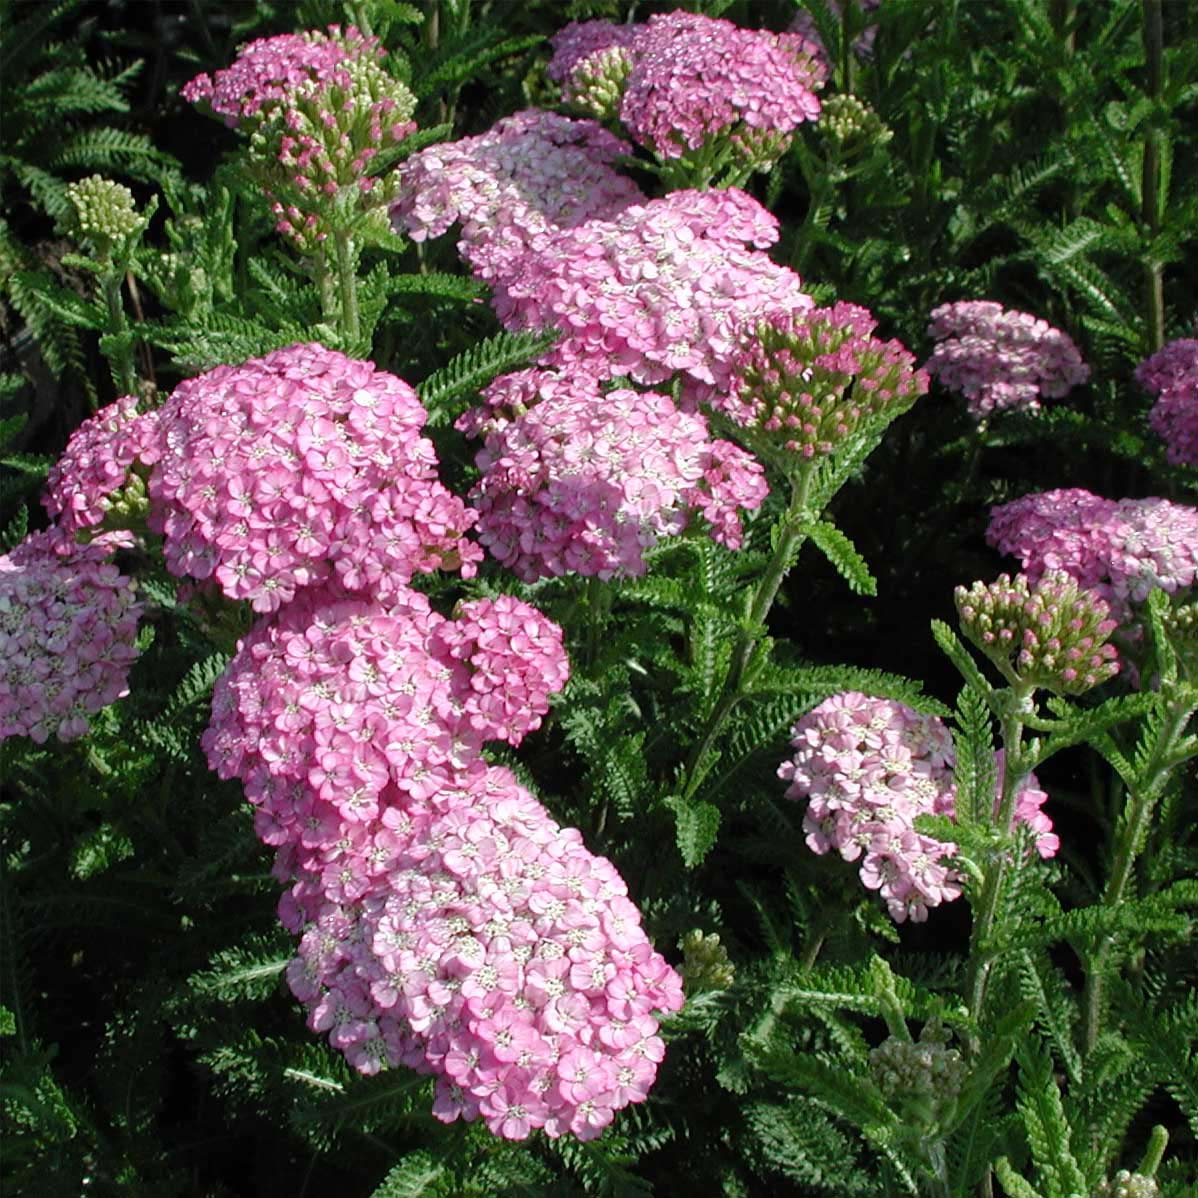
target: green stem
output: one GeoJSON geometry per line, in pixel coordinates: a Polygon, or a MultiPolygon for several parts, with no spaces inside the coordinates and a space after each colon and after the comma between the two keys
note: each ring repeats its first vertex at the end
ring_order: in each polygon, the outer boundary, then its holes
{"type": "Polygon", "coordinates": [[[350,343],[356,346],[360,333],[360,323],[353,240],[349,232],[339,231],[335,236],[338,281],[340,296],[340,330],[350,343]]]}
{"type": "MultiPolygon", "coordinates": [[[[1142,226],[1146,237],[1156,239],[1160,224],[1160,133],[1153,116],[1148,122],[1142,166],[1142,226]]],[[[1143,0],[1143,38],[1146,56],[1148,95],[1155,104],[1160,102],[1163,90],[1163,32],[1161,0],[1143,0]]],[[[1163,265],[1152,252],[1144,261],[1147,345],[1149,354],[1158,351],[1164,343],[1163,265]]]]}
{"type": "MultiPolygon", "coordinates": [[[[112,264],[102,277],[102,290],[108,314],[108,332],[115,335],[126,334],[129,330],[121,293],[123,271],[112,264]]],[[[134,366],[132,348],[129,344],[124,344],[108,357],[114,382],[122,395],[137,395],[137,376],[134,366]]]]}
{"type": "Polygon", "coordinates": [[[335,324],[337,313],[337,299],[334,279],[330,266],[327,248],[323,244],[314,255],[316,279],[319,291],[323,319],[326,323],[335,324]]]}
{"type": "MultiPolygon", "coordinates": [[[[1101,907],[1116,908],[1124,900],[1139,852],[1146,838],[1152,814],[1168,782],[1171,771],[1170,758],[1196,708],[1188,697],[1170,710],[1143,771],[1128,788],[1128,804],[1125,817],[1118,826],[1111,873],[1100,901],[1101,907]]],[[[1103,1000],[1103,981],[1108,957],[1115,940],[1109,936],[1097,948],[1088,964],[1083,1005],[1083,1041],[1087,1053],[1094,1048],[1100,1035],[1103,1000]]]]}
{"type": "Polygon", "coordinates": [[[1002,722],[1004,757],[1003,783],[995,823],[1004,840],[989,863],[975,915],[970,942],[970,968],[967,989],[969,996],[969,1014],[975,1024],[980,1024],[988,981],[994,962],[994,955],[982,948],[991,935],[999,906],[1008,865],[1011,858],[1009,842],[1013,828],[1017,795],[1027,773],[1021,755],[1023,728],[1022,713],[1030,696],[1030,691],[1012,688],[1011,694],[1015,701],[1002,722]]]}
{"type": "Polygon", "coordinates": [[[808,466],[803,469],[793,487],[791,502],[779,525],[777,541],[772,557],[749,602],[744,626],[739,631],[721,696],[708,719],[703,735],[687,761],[682,794],[689,799],[700,781],[699,767],[720,733],[727,718],[742,696],[741,687],[745,671],[762,627],[784,579],[807,536],[807,503],[814,467],[808,466]]]}

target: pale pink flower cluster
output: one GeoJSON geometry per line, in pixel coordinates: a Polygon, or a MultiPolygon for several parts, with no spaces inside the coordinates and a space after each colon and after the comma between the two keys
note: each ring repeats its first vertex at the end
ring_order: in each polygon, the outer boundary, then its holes
{"type": "Polygon", "coordinates": [[[565,335],[542,363],[603,377],[627,373],[637,382],[653,385],[681,372],[688,402],[729,384],[741,328],[768,312],[806,310],[814,305],[795,274],[758,251],[778,239],[778,220],[745,192],[732,189],[711,192],[681,191],[632,207],[609,219],[591,221],[553,235],[540,251],[527,254],[512,274],[496,282],[494,307],[508,329],[559,327],[565,335]]]}
{"type": "MultiPolygon", "coordinates": [[[[810,12],[801,8],[795,15],[788,26],[790,32],[799,34],[815,47],[823,64],[829,64],[836,54],[836,47],[830,53],[822,39],[815,21],[810,12]]],[[[872,59],[878,28],[877,24],[866,26],[853,42],[852,49],[857,57],[864,60],[872,59]]],[[[882,0],[846,0],[861,13],[872,13],[880,7],[882,0]]],[[[830,12],[843,22],[844,16],[844,5],[841,0],[825,0],[830,12]]]]}
{"type": "Polygon", "coordinates": [[[345,62],[362,57],[379,58],[385,53],[377,38],[366,38],[352,25],[343,32],[336,25],[328,27],[328,34],[314,31],[300,34],[287,34],[256,40],[244,46],[231,66],[212,75],[201,74],[184,86],[181,93],[183,99],[194,104],[205,102],[232,127],[260,116],[267,109],[303,84],[328,81],[345,62]]]}
{"type": "Polygon", "coordinates": [[[1171,593],[1191,587],[1198,578],[1198,509],[1157,498],[1108,500],[1076,487],[1035,494],[992,508],[986,540],[1001,552],[1016,555],[1030,579],[1037,580],[1048,570],[1064,570],[1086,588],[1096,591],[1110,604],[1112,615],[1122,624],[1134,619],[1132,605],[1143,602],[1152,588],[1159,587],[1171,593]]]}
{"type": "Polygon", "coordinates": [[[164,536],[166,565],[176,575],[215,580],[229,599],[250,599],[256,611],[273,611],[303,589],[335,576],[347,589],[386,594],[417,574],[442,568],[471,573],[482,552],[464,536],[476,515],[437,481],[435,449],[420,433],[427,416],[412,388],[400,378],[316,344],[292,346],[235,367],[223,366],[181,383],[157,415],[156,443],[142,450],[142,460],[154,466],[149,479],[150,527],[164,536]]]}
{"type": "Polygon", "coordinates": [[[133,462],[145,453],[155,434],[156,415],[152,413],[138,415],[136,398],[126,396],[105,407],[81,424],[70,437],[63,453],[49,473],[42,502],[61,532],[69,538],[102,523],[109,508],[109,500],[124,488],[133,462]]]}
{"type": "Polygon", "coordinates": [[[636,142],[665,159],[678,159],[717,140],[742,148],[749,160],[773,160],[785,149],[794,130],[801,122],[817,120],[821,109],[817,93],[827,74],[816,47],[797,34],[742,29],[725,20],[680,11],[654,16],[640,26],[618,26],[602,21],[567,26],[551,40],[556,52],[549,66],[550,77],[562,83],[564,97],[569,101],[590,84],[597,56],[617,51],[628,61],[619,65],[624,80],[617,116],[636,142]]]}
{"type": "Polygon", "coordinates": [[[434,1114],[443,1120],[484,1118],[493,1133],[522,1140],[533,1128],[588,1139],[598,1134],[621,1106],[644,1099],[665,1051],[652,1013],[682,1006],[681,979],[650,946],[623,882],[611,863],[588,852],[575,829],[562,829],[506,769],[488,766],[479,752],[484,739],[519,740],[541,717],[567,677],[560,630],[528,605],[506,598],[464,604],[456,620],[440,618],[419,593],[399,592],[386,603],[307,592],[255,628],[216,687],[212,723],[204,741],[211,765],[224,777],[240,776],[257,811],[258,835],[278,848],[276,876],[292,884],[279,909],[285,925],[301,935],[298,955],[287,971],[292,991],[309,1008],[309,1022],[363,1074],[403,1064],[438,1076],[434,1114]]]}
{"type": "MultiPolygon", "coordinates": [[[[789,783],[786,797],[809,800],[803,825],[808,846],[819,855],[835,848],[845,861],[860,862],[859,874],[866,887],[879,892],[895,922],[927,920],[928,909],[961,896],[961,876],[943,860],[956,854],[957,845],[932,839],[914,829],[918,815],[954,815],[956,798],[952,769],[956,759],[950,731],[937,717],[923,714],[899,702],[848,691],[825,700],[796,722],[792,731],[793,758],[779,766],[778,776],[789,783]]],[[[1016,819],[1032,827],[1038,854],[1051,857],[1059,846],[1047,816],[1039,810],[1046,798],[1033,774],[1027,775],[1017,800],[1016,819]]]]}
{"type": "Polygon", "coordinates": [[[1140,364],[1136,371],[1136,378],[1140,385],[1157,396],[1149,417],[1150,425],[1166,444],[1168,459],[1172,464],[1198,466],[1198,339],[1176,339],[1140,364]]]}
{"type": "Polygon", "coordinates": [[[511,275],[526,253],[540,251],[553,233],[598,218],[609,218],[646,198],[633,181],[612,170],[612,161],[632,149],[593,121],[580,121],[533,109],[503,119],[485,134],[427,148],[415,154],[399,168],[399,194],[391,213],[394,224],[416,242],[443,235],[454,223],[461,223],[459,251],[478,277],[488,282],[511,275]]]}
{"type": "Polygon", "coordinates": [[[964,301],[940,306],[932,311],[928,332],[938,343],[925,368],[947,388],[966,396],[970,414],[979,421],[996,412],[1012,409],[1028,412],[1040,409],[1040,397],[1058,398],[1089,378],[1089,368],[1082,362],[1079,351],[1067,335],[1028,313],[1004,310],[999,304],[988,301],[964,301]]]}
{"type": "Polygon", "coordinates": [[[108,560],[119,539],[110,533],[88,545],[72,546],[57,529],[30,535],[10,553],[0,556],[0,741],[14,735],[27,736],[42,744],[54,733],[61,742],[84,736],[89,726],[88,717],[127,693],[127,676],[137,653],[135,644],[140,611],[132,581],[108,560]]]}
{"type": "Polygon", "coordinates": [[[748,453],[727,441],[711,439],[704,417],[680,412],[666,395],[618,388],[605,393],[585,374],[567,381],[548,372],[525,372],[490,389],[490,422],[479,412],[468,413],[458,427],[487,429],[484,447],[476,459],[483,476],[470,495],[479,512],[478,538],[500,562],[526,581],[570,572],[603,578],[641,575],[647,569],[644,553],[662,538],[683,532],[695,511],[706,517],[715,540],[736,549],[743,538],[738,511],[758,508],[768,492],[762,468],[748,453]],[[502,396],[506,404],[524,409],[510,420],[501,418],[496,401],[502,396]],[[520,401],[538,399],[531,407],[520,401]]]}

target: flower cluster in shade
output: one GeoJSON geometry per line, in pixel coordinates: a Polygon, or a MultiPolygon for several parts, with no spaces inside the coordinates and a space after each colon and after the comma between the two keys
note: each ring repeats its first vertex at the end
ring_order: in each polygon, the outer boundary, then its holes
{"type": "Polygon", "coordinates": [[[612,161],[632,148],[591,120],[578,121],[533,108],[501,120],[486,133],[417,152],[400,167],[392,219],[414,242],[443,235],[455,223],[460,224],[459,251],[478,277],[488,282],[510,276],[527,253],[539,251],[553,233],[596,219],[607,219],[646,198],[634,182],[613,170],[612,161]]]}
{"type": "Polygon", "coordinates": [[[495,281],[494,307],[508,329],[558,327],[564,336],[541,363],[603,377],[626,374],[639,383],[653,385],[680,373],[684,398],[690,404],[728,385],[741,329],[769,312],[804,310],[814,305],[795,274],[759,251],[778,239],[778,221],[752,197],[736,189],[709,192],[681,191],[628,208],[612,218],[593,220],[552,235],[539,251],[526,254],[511,275],[495,281]]]}
{"type": "Polygon", "coordinates": [[[365,37],[352,25],[343,32],[338,26],[329,26],[327,33],[312,31],[299,34],[287,34],[255,40],[243,47],[232,65],[210,76],[205,73],[194,78],[181,89],[182,99],[193,104],[205,103],[231,127],[260,119],[297,89],[306,84],[328,82],[346,63],[365,58],[377,58],[384,53],[378,39],[365,37]]]}
{"type": "Polygon", "coordinates": [[[1013,410],[1028,412],[1039,410],[1041,397],[1058,398],[1089,378],[1089,370],[1069,336],[1030,314],[1005,309],[991,301],[963,301],[940,306],[932,311],[927,333],[938,342],[925,368],[946,388],[966,396],[970,415],[979,421],[998,411],[1013,410]]]}
{"type": "MultiPolygon", "coordinates": [[[[921,713],[900,702],[847,692],[828,698],[796,722],[792,730],[793,757],[779,767],[778,776],[788,782],[787,798],[808,800],[803,826],[808,846],[819,855],[835,849],[845,861],[860,862],[859,875],[866,887],[879,892],[895,922],[926,920],[929,909],[961,895],[961,878],[946,860],[956,854],[956,845],[921,834],[914,827],[918,815],[955,815],[956,800],[952,771],[955,757],[950,731],[937,717],[921,713]]],[[[1022,783],[1016,803],[1016,821],[1027,824],[1035,835],[1036,851],[1043,857],[1052,856],[1060,845],[1040,807],[1048,799],[1032,773],[1022,783]]]]}
{"type": "Polygon", "coordinates": [[[645,573],[645,552],[661,538],[683,532],[695,512],[704,515],[714,540],[735,549],[741,542],[740,510],[758,508],[768,492],[761,466],[743,448],[710,437],[704,417],[679,411],[666,395],[620,388],[603,393],[597,381],[583,374],[566,378],[549,371],[523,371],[500,379],[487,390],[488,408],[468,413],[458,425],[464,431],[485,431],[485,443],[476,460],[483,476],[469,496],[479,512],[478,537],[496,559],[526,581],[569,572],[606,579],[645,573]]]}
{"type": "Polygon", "coordinates": [[[1046,689],[1058,694],[1078,695],[1114,677],[1119,671],[1118,651],[1107,641],[1118,625],[1110,616],[1110,605],[1095,592],[1081,587],[1075,578],[1061,570],[1047,570],[1032,582],[1026,575],[1001,575],[992,583],[975,582],[970,588],[957,587],[954,596],[963,631],[1011,682],[1046,689]]]}
{"type": "MultiPolygon", "coordinates": [[[[807,10],[800,8],[793,17],[788,27],[789,31],[800,35],[817,49],[821,63],[829,64],[838,51],[835,46],[830,54],[823,41],[814,18],[807,10]]],[[[825,0],[828,11],[842,23],[845,19],[845,5],[862,15],[874,12],[881,6],[881,0],[825,0]]],[[[852,42],[853,53],[859,58],[867,61],[872,59],[878,30],[878,25],[866,25],[852,42]]]]}
{"type": "Polygon", "coordinates": [[[645,24],[627,27],[600,20],[569,25],[551,39],[555,52],[547,71],[561,85],[564,99],[602,117],[616,115],[633,140],[663,159],[675,159],[720,147],[756,168],[774,162],[789,145],[796,126],[819,117],[820,104],[816,94],[827,75],[817,47],[798,34],[742,29],[725,20],[679,11],[652,17],[645,24]]]}
{"type": "Polygon", "coordinates": [[[136,635],[141,608],[132,583],[110,559],[113,549],[123,543],[119,534],[106,534],[87,545],[74,545],[57,528],[34,534],[0,558],[0,740],[20,734],[42,744],[52,735],[65,742],[86,734],[90,716],[127,693],[127,674],[137,656],[136,635]]]}
{"type": "Polygon", "coordinates": [[[645,1098],[665,1051],[654,1014],[682,1006],[681,979],[650,946],[623,882],[611,863],[586,851],[577,830],[561,828],[508,770],[488,765],[479,752],[485,740],[517,742],[536,726],[568,674],[559,629],[534,609],[507,597],[464,604],[453,620],[435,614],[420,594],[400,591],[384,602],[325,591],[305,593],[252,630],[217,686],[205,748],[216,772],[243,780],[262,840],[277,847],[276,876],[290,886],[279,908],[283,922],[301,938],[287,974],[292,991],[308,1008],[309,1022],[363,1074],[403,1065],[437,1076],[433,1114],[444,1120],[482,1118],[496,1135],[521,1140],[534,1128],[589,1140],[611,1121],[616,1109],[645,1098]]]}
{"type": "Polygon", "coordinates": [[[1157,397],[1149,415],[1150,425],[1166,444],[1168,460],[1177,465],[1198,466],[1198,339],[1182,339],[1173,340],[1139,365],[1135,377],[1142,387],[1157,397]]]}
{"type": "Polygon", "coordinates": [[[437,480],[435,450],[420,433],[427,415],[411,386],[395,376],[316,344],[295,345],[234,367],[222,366],[180,384],[155,417],[156,435],[138,456],[149,465],[150,527],[163,535],[166,566],[176,575],[215,581],[230,600],[250,599],[256,612],[273,611],[299,591],[335,577],[348,589],[384,595],[403,585],[415,574],[445,568],[470,574],[482,554],[464,535],[476,516],[437,480]]]}
{"type": "Polygon", "coordinates": [[[927,372],[914,370],[914,357],[896,340],[884,342],[872,335],[877,323],[866,309],[843,302],[831,307],[768,316],[743,341],[733,360],[734,382],[730,392],[715,395],[711,404],[744,429],[747,442],[762,456],[785,469],[810,458],[828,454],[865,425],[891,419],[908,409],[928,387],[927,372]]]}
{"type": "Polygon", "coordinates": [[[1123,625],[1135,620],[1134,605],[1142,603],[1156,586],[1172,594],[1192,587],[1198,577],[1198,509],[1159,498],[1108,500],[1078,487],[1033,494],[992,508],[986,540],[1000,551],[1017,557],[1029,578],[1034,581],[1050,570],[1062,570],[1109,602],[1112,617],[1123,625]]]}

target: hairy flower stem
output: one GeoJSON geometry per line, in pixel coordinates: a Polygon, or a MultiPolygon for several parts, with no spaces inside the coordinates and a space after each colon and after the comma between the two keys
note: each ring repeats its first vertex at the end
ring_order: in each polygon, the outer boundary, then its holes
{"type": "Polygon", "coordinates": [[[773,554],[765,572],[748,602],[745,622],[738,634],[720,699],[712,710],[702,737],[687,761],[682,792],[685,799],[691,797],[702,780],[701,766],[722,729],[727,718],[741,698],[745,671],[758,639],[758,630],[763,626],[787,572],[793,565],[806,538],[810,514],[806,509],[814,468],[807,464],[793,482],[791,502],[779,525],[773,554]]]}
{"type": "MultiPolygon", "coordinates": [[[[1142,165],[1142,227],[1146,239],[1156,239],[1160,225],[1160,191],[1161,133],[1151,118],[1148,123],[1142,165]]],[[[1148,94],[1153,104],[1160,104],[1163,88],[1163,37],[1161,0],[1143,0],[1143,37],[1146,58],[1148,94]]],[[[1147,352],[1154,353],[1164,345],[1163,265],[1153,250],[1144,260],[1145,280],[1147,352]]]]}
{"type": "Polygon", "coordinates": [[[1014,702],[1002,721],[1002,736],[1005,758],[1001,796],[995,823],[1004,841],[988,864],[983,885],[975,911],[970,941],[970,967],[967,987],[970,1017],[977,1025],[981,1020],[988,981],[994,962],[994,955],[983,947],[991,936],[1000,902],[1008,865],[1012,860],[1009,843],[1014,825],[1014,814],[1019,790],[1029,771],[1021,757],[1023,715],[1029,710],[1031,691],[1024,685],[1009,692],[1014,702]]]}
{"type": "Polygon", "coordinates": [[[334,274],[331,266],[326,242],[318,248],[314,256],[315,272],[320,298],[322,316],[326,323],[336,324],[337,297],[334,274]]]}
{"type": "MultiPolygon", "coordinates": [[[[1104,908],[1116,908],[1124,899],[1137,857],[1147,838],[1151,817],[1171,775],[1174,751],[1195,711],[1193,699],[1186,693],[1170,710],[1143,771],[1128,788],[1128,803],[1117,829],[1111,872],[1100,902],[1104,908]]],[[[1087,1053],[1095,1047],[1101,1031],[1104,980],[1108,958],[1115,939],[1109,936],[1098,947],[1087,963],[1087,975],[1083,1005],[1083,1043],[1087,1053]]]]}
{"type": "Polygon", "coordinates": [[[360,335],[360,325],[354,245],[351,235],[345,231],[338,231],[335,236],[337,269],[340,297],[340,331],[354,347],[360,335]]]}
{"type": "Polygon", "coordinates": [[[101,287],[108,314],[108,333],[118,335],[118,348],[107,355],[114,383],[122,395],[137,395],[137,377],[134,365],[132,348],[121,334],[128,334],[128,324],[121,294],[123,271],[110,263],[102,278],[101,287]]]}

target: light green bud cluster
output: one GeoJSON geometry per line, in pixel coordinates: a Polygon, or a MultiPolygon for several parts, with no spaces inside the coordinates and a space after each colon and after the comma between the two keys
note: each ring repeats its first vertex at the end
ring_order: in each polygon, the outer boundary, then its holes
{"type": "Polygon", "coordinates": [[[892,1036],[870,1052],[869,1073],[887,1100],[908,1118],[924,1126],[932,1126],[950,1111],[959,1096],[968,1072],[960,1052],[949,1046],[949,1032],[938,1023],[926,1023],[917,1043],[892,1036]]]}
{"type": "Polygon", "coordinates": [[[1104,1179],[1099,1185],[1095,1192],[1094,1198],[1158,1198],[1161,1190],[1155,1178],[1125,1170],[1119,1170],[1113,1179],[1104,1179]]]}
{"type": "Polygon", "coordinates": [[[67,186],[67,193],[76,213],[79,231],[100,244],[105,245],[121,240],[138,231],[143,226],[143,220],[137,211],[134,195],[127,187],[97,175],[93,175],[67,186]]]}
{"type": "Polygon", "coordinates": [[[1061,571],[1048,571],[1034,584],[1024,575],[1001,575],[991,584],[976,582],[970,588],[958,587],[954,595],[963,631],[1009,681],[1047,689],[1058,694],[1079,694],[1114,676],[1120,670],[1115,648],[1106,642],[1117,625],[1109,616],[1109,606],[1098,594],[1080,587],[1072,577],[1061,571]]]}
{"type": "Polygon", "coordinates": [[[837,142],[868,142],[874,145],[884,145],[892,139],[893,133],[868,104],[853,95],[835,95],[823,101],[820,121],[818,127],[837,142]]]}
{"type": "Polygon", "coordinates": [[[588,56],[572,73],[563,96],[565,101],[579,111],[600,121],[614,119],[618,113],[626,81],[633,64],[632,57],[623,46],[610,46],[588,56]]]}
{"type": "Polygon", "coordinates": [[[685,955],[681,971],[688,991],[726,989],[732,985],[735,975],[735,969],[729,959],[726,948],[721,944],[719,935],[715,933],[705,935],[701,930],[695,929],[686,934],[679,943],[685,955]]]}
{"type": "Polygon", "coordinates": [[[768,171],[793,143],[793,134],[771,130],[754,128],[745,126],[732,136],[731,143],[740,158],[754,171],[768,171]]]}
{"type": "Polygon", "coordinates": [[[1177,655],[1183,669],[1193,680],[1198,681],[1198,602],[1194,602],[1174,607],[1165,612],[1162,620],[1166,634],[1177,655]]]}

